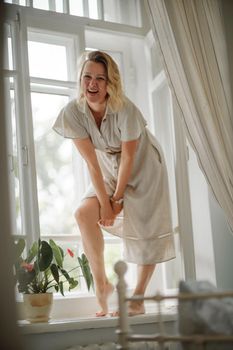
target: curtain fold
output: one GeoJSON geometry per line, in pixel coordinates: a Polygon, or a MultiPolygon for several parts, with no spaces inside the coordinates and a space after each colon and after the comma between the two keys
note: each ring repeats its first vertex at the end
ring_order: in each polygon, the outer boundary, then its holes
{"type": "Polygon", "coordinates": [[[201,168],[217,200],[224,211],[232,231],[233,231],[233,126],[232,105],[227,56],[227,50],[220,4],[218,0],[145,0],[145,6],[149,16],[153,33],[160,50],[161,56],[171,89],[182,115],[187,135],[196,153],[201,168]]]}

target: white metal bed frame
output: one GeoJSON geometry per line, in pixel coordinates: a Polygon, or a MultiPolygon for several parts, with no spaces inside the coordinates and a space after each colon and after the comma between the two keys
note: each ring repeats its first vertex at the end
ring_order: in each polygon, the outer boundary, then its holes
{"type": "Polygon", "coordinates": [[[233,343],[233,335],[220,335],[206,334],[184,335],[179,334],[171,335],[166,334],[165,331],[162,314],[161,302],[165,300],[177,299],[179,301],[216,298],[220,298],[233,297],[233,292],[210,293],[188,294],[184,293],[175,295],[162,295],[158,293],[155,295],[148,297],[138,296],[126,297],[126,291],[127,285],[125,281],[124,276],[127,270],[127,265],[122,261],[120,261],[115,264],[114,270],[118,276],[117,290],[118,296],[119,318],[119,327],[116,332],[118,336],[118,342],[117,349],[122,350],[130,350],[130,342],[147,341],[153,341],[159,344],[161,350],[165,350],[165,343],[176,342],[183,342],[196,344],[197,348],[201,350],[204,349],[204,345],[208,342],[220,342],[233,343]],[[137,334],[133,333],[130,327],[129,319],[127,311],[127,302],[134,300],[149,300],[157,302],[158,306],[158,316],[159,334],[137,334]]]}

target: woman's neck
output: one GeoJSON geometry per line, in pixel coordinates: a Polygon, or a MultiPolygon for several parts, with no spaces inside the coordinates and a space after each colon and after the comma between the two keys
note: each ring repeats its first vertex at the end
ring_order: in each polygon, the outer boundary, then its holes
{"type": "Polygon", "coordinates": [[[89,108],[90,108],[92,113],[94,117],[98,118],[102,118],[104,116],[106,109],[106,102],[100,104],[99,103],[97,104],[89,104],[88,102],[89,108]]]}

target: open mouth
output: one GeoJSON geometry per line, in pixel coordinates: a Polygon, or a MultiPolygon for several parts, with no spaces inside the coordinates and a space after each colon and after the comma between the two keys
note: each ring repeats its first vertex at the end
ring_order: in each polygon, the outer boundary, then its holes
{"type": "Polygon", "coordinates": [[[98,93],[98,90],[87,90],[88,93],[92,95],[94,95],[98,93]]]}

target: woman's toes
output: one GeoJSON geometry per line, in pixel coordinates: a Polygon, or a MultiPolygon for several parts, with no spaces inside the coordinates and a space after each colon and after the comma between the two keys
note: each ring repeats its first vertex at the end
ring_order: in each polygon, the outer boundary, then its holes
{"type": "Polygon", "coordinates": [[[96,313],[96,317],[104,317],[108,314],[107,313],[103,311],[99,311],[97,312],[96,313]]]}
{"type": "Polygon", "coordinates": [[[128,311],[128,315],[130,316],[134,316],[142,314],[145,314],[145,310],[144,303],[135,301],[132,301],[129,306],[128,311]]]}
{"type": "Polygon", "coordinates": [[[114,311],[109,313],[111,317],[119,317],[119,311],[114,311]]]}

